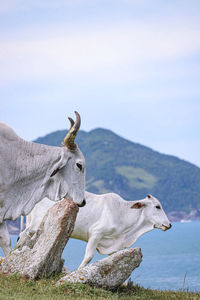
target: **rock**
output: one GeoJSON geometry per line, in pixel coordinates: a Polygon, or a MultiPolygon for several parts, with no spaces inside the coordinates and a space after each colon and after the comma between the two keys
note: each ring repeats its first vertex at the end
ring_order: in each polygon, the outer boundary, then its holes
{"type": "Polygon", "coordinates": [[[185,212],[183,211],[172,211],[167,214],[167,215],[171,223],[172,222],[180,222],[181,220],[186,218],[187,216],[185,212]]]}
{"type": "Polygon", "coordinates": [[[61,272],[66,275],[67,273],[68,275],[73,271],[70,270],[65,266],[64,265],[61,272]]]}
{"type": "Polygon", "coordinates": [[[200,209],[194,209],[187,213],[183,211],[172,211],[167,214],[168,217],[171,222],[176,222],[193,221],[200,220],[200,209]]]}
{"type": "Polygon", "coordinates": [[[61,272],[63,267],[64,262],[61,258],[64,248],[73,230],[76,217],[78,210],[78,206],[72,201],[67,199],[63,199],[50,208],[44,218],[37,232],[29,239],[21,241],[19,240],[16,247],[17,249],[11,252],[12,253],[0,263],[0,272],[9,274],[18,273],[23,277],[30,278],[47,277],[54,272],[61,272]]]}
{"type": "Polygon", "coordinates": [[[187,218],[186,219],[186,220],[197,221],[195,220],[200,220],[200,209],[196,209],[195,211],[195,209],[191,211],[190,212],[187,218]]]}
{"type": "Polygon", "coordinates": [[[139,266],[142,260],[142,254],[140,248],[130,248],[132,249],[127,249],[119,251],[101,260],[91,264],[88,266],[79,269],[75,271],[70,274],[63,277],[57,282],[57,285],[63,284],[66,282],[73,282],[86,283],[93,286],[106,288],[111,290],[116,288],[122,284],[131,274],[135,268],[139,266]]]}

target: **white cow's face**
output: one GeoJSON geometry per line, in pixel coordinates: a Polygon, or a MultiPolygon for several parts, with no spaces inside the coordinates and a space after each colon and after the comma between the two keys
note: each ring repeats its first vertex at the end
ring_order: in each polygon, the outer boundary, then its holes
{"type": "Polygon", "coordinates": [[[77,146],[77,149],[73,151],[69,151],[68,149],[64,148],[66,152],[68,159],[66,165],[65,165],[61,168],[56,170],[55,172],[56,173],[51,175],[51,179],[58,183],[59,182],[60,183],[59,187],[58,192],[60,195],[57,197],[62,198],[66,198],[71,199],[80,207],[84,206],[86,202],[85,199],[85,160],[83,155],[77,146]]]}
{"type": "Polygon", "coordinates": [[[145,199],[138,202],[131,208],[135,208],[143,210],[142,211],[142,215],[146,223],[147,223],[153,227],[154,228],[163,229],[161,230],[165,231],[171,228],[171,225],[163,209],[161,204],[158,199],[157,199],[151,195],[147,195],[145,199]]]}

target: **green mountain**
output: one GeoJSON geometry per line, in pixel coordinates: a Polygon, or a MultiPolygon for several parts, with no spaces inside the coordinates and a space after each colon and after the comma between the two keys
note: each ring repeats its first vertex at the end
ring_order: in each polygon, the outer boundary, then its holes
{"type": "MultiPolygon", "coordinates": [[[[86,190],[96,193],[115,192],[119,194],[126,200],[135,200],[143,198],[149,193],[155,196],[160,200],[166,212],[177,211],[184,211],[187,213],[193,209],[200,209],[200,168],[190,163],[173,156],[162,154],[142,145],[129,141],[121,137],[109,130],[99,128],[89,132],[79,131],[76,141],[85,156],[86,161],[87,173],[86,177],[87,181],[86,190]]],[[[39,138],[34,142],[50,145],[60,146],[67,131],[57,131],[39,138]]]]}

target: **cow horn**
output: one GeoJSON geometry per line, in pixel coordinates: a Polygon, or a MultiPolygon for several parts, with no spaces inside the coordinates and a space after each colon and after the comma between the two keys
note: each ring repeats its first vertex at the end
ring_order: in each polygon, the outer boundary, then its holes
{"type": "Polygon", "coordinates": [[[67,134],[62,143],[62,145],[67,147],[70,150],[75,150],[77,146],[76,145],[74,141],[77,133],[80,127],[81,121],[79,113],[75,111],[76,117],[76,122],[74,122],[72,118],[69,117],[68,119],[69,119],[71,126],[67,134]]]}
{"type": "Polygon", "coordinates": [[[71,125],[69,130],[71,130],[71,129],[75,123],[73,119],[69,117],[68,118],[69,120],[71,125]]]}

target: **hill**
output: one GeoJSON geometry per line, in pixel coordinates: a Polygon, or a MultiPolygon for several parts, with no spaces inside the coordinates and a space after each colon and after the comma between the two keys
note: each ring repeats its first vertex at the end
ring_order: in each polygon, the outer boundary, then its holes
{"type": "MultiPolygon", "coordinates": [[[[178,211],[182,211],[182,217],[192,211],[200,212],[200,168],[190,163],[170,155],[165,155],[139,144],[127,140],[121,137],[109,130],[98,128],[89,132],[79,131],[76,141],[85,156],[87,169],[87,181],[86,190],[96,193],[115,192],[119,194],[126,200],[134,200],[144,198],[146,194],[150,193],[160,199],[166,212],[178,211]]],[[[60,146],[66,132],[66,130],[54,132],[38,139],[34,142],[50,145],[60,146]]]]}

